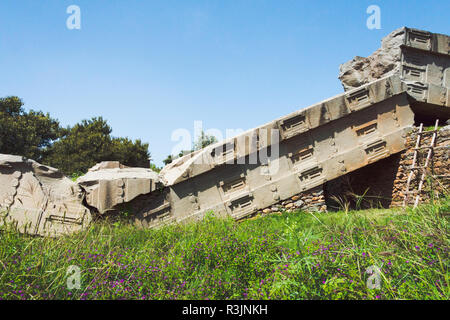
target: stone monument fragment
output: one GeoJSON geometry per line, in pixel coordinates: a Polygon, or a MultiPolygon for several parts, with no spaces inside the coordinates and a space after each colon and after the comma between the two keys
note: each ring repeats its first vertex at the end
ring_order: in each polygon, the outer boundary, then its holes
{"type": "Polygon", "coordinates": [[[268,208],[278,208],[280,203],[286,207],[301,207],[308,203],[315,204],[319,211],[324,205],[324,196],[319,189],[325,183],[405,150],[407,135],[418,120],[423,118],[438,119],[443,123],[450,118],[450,36],[404,27],[394,31],[382,40],[381,48],[366,58],[358,57],[340,66],[340,76],[345,92],[277,119],[232,138],[214,144],[177,159],[166,167],[158,174],[149,169],[127,167],[117,162],[111,161],[99,163],[74,183],[57,170],[17,156],[0,155],[0,211],[4,221],[14,222],[20,231],[40,235],[60,235],[84,229],[91,220],[91,215],[102,214],[118,210],[125,202],[133,209],[136,226],[153,227],[163,224],[201,219],[208,212],[241,219],[268,208]]]}
{"type": "Polygon", "coordinates": [[[33,235],[50,236],[58,236],[79,231],[87,227],[91,221],[91,213],[83,204],[84,194],[79,186],[54,168],[39,164],[35,161],[26,159],[20,156],[0,154],[0,224],[8,223],[14,226],[21,232],[33,235]]]}
{"type": "Polygon", "coordinates": [[[87,174],[78,178],[76,182],[85,190],[87,204],[97,209],[100,214],[104,214],[110,211],[114,211],[117,206],[125,202],[129,202],[141,194],[147,194],[156,190],[159,183],[158,174],[150,169],[140,168],[132,168],[124,166],[118,162],[110,161],[106,161],[98,164],[89,170],[87,174]]]}

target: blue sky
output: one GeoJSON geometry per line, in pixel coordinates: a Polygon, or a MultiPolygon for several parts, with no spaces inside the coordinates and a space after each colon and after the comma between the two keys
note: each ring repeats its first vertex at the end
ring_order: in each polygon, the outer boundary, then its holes
{"type": "Polygon", "coordinates": [[[96,116],[103,116],[113,128],[113,135],[139,138],[148,143],[153,162],[159,165],[177,143],[170,138],[175,129],[184,128],[194,133],[194,121],[202,120],[204,129],[217,128],[225,133],[226,129],[249,129],[342,92],[338,76],[339,65],[357,55],[367,56],[379,47],[381,38],[398,27],[406,26],[450,34],[450,1],[436,1],[365,1],[211,0],[146,1],[142,0],[0,0],[0,96],[17,95],[25,101],[25,108],[48,112],[65,126],[96,116]],[[81,30],[70,30],[66,27],[67,7],[74,4],[81,8],[81,30]],[[381,10],[381,30],[369,30],[366,26],[368,5],[378,5],[381,10]]]}

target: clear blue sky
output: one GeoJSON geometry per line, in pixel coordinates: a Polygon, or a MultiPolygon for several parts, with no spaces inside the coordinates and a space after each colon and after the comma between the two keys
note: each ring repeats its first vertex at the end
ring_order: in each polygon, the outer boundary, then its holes
{"type": "Polygon", "coordinates": [[[342,88],[337,78],[339,65],[357,55],[367,56],[379,47],[381,38],[398,27],[408,26],[440,33],[450,33],[450,1],[364,1],[210,0],[147,1],[141,0],[0,0],[0,96],[17,95],[25,101],[25,107],[48,112],[65,126],[96,116],[103,116],[113,128],[113,135],[140,138],[150,144],[149,150],[155,163],[159,166],[177,142],[171,141],[171,133],[179,127],[193,131],[194,120],[201,120],[205,129],[249,129],[342,92],[342,88]],[[373,4],[381,8],[381,30],[370,30],[366,27],[367,7],[373,4]],[[68,30],[66,8],[73,3],[81,8],[81,30],[68,30]]]}

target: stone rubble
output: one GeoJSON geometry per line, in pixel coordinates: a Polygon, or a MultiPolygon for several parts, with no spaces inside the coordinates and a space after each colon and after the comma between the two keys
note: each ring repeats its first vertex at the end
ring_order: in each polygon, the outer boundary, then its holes
{"type": "MultiPolygon", "coordinates": [[[[424,182],[424,187],[420,194],[421,202],[428,202],[432,193],[436,199],[442,194],[450,191],[450,126],[448,125],[438,131],[434,152],[431,158],[431,162],[426,170],[426,176],[427,178],[424,182]]],[[[391,206],[402,206],[405,194],[407,181],[412,163],[417,136],[418,128],[415,128],[408,137],[406,143],[407,149],[401,153],[399,166],[394,183],[392,201],[391,206]]],[[[410,190],[417,190],[422,170],[414,174],[410,186],[410,190]]],[[[418,155],[417,164],[423,165],[425,161],[427,150],[422,150],[418,155]]],[[[431,142],[432,134],[422,135],[422,146],[429,146],[431,142]]],[[[411,205],[415,196],[409,197],[409,205],[411,205]]]]}

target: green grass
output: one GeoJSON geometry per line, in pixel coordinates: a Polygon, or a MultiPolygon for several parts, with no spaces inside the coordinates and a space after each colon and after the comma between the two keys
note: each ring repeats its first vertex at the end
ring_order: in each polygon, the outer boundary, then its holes
{"type": "Polygon", "coordinates": [[[82,172],[76,172],[78,173],[73,173],[68,177],[74,182],[80,177],[86,174],[82,172]]]}
{"type": "Polygon", "coordinates": [[[238,223],[228,219],[218,219],[211,214],[203,221],[186,225],[167,226],[157,230],[137,229],[124,222],[109,223],[105,221],[94,223],[88,231],[57,239],[30,237],[2,228],[0,234],[0,299],[450,299],[448,265],[449,260],[448,217],[450,210],[450,199],[442,199],[432,205],[424,205],[416,209],[377,209],[345,212],[313,213],[300,212],[276,214],[238,223]],[[67,272],[70,265],[79,266],[81,273],[81,289],[67,290],[67,272]],[[365,271],[372,266],[379,268],[380,288],[370,289],[367,284],[371,275],[365,271]]]}
{"type": "MultiPolygon", "coordinates": [[[[431,131],[435,130],[435,126],[433,125],[431,126],[429,126],[423,127],[423,131],[431,131]]],[[[437,130],[441,130],[444,126],[442,125],[438,125],[437,130]]]]}

